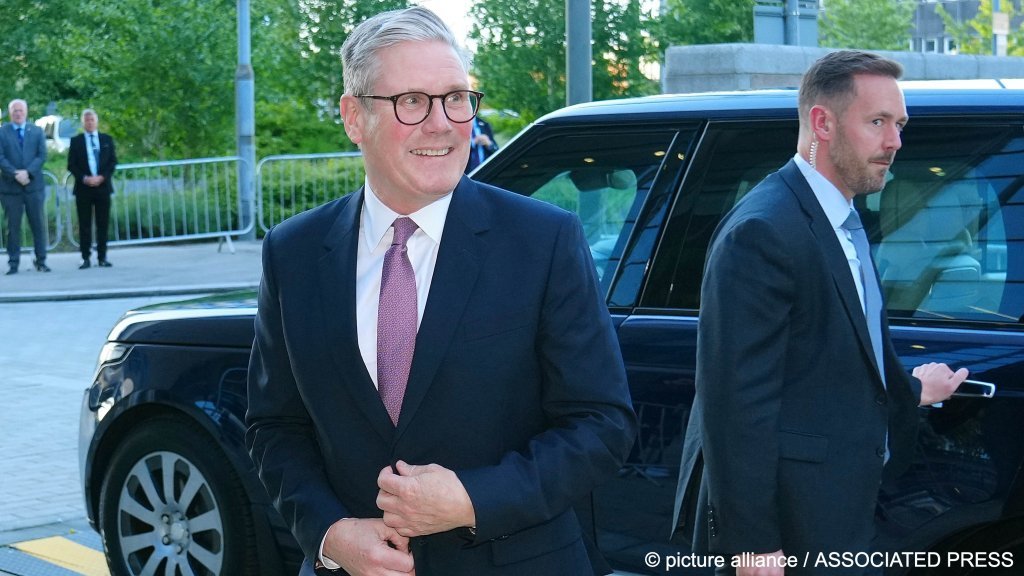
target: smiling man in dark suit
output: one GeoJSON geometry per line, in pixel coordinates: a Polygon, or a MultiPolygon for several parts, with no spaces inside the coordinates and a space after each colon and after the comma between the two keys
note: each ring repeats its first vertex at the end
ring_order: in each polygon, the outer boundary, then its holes
{"type": "Polygon", "coordinates": [[[800,135],[796,157],[746,195],[722,221],[711,243],[702,289],[697,351],[696,399],[684,453],[678,505],[687,486],[700,486],[694,531],[695,552],[729,556],[750,553],[738,574],[855,574],[864,572],[801,566],[782,569],[779,557],[822,553],[872,551],[875,507],[882,478],[897,474],[911,457],[917,421],[916,407],[946,400],[967,375],[966,368],[954,372],[944,364],[919,365],[908,378],[892,346],[877,276],[853,198],[882,190],[909,117],[897,81],[902,71],[898,63],[861,51],[836,51],[821,58],[805,74],[799,96],[800,135]],[[703,450],[703,483],[688,482],[703,450]]]}
{"type": "Polygon", "coordinates": [[[265,487],[306,554],[303,575],[315,564],[353,574],[404,574],[457,576],[593,574],[600,561],[587,546],[572,506],[618,470],[633,444],[635,424],[619,350],[579,219],[558,208],[464,178],[473,119],[481,94],[470,91],[466,60],[448,28],[431,11],[418,7],[380,14],[357,26],[342,48],[345,91],[340,104],[346,132],[364,153],[366,185],[349,196],[289,219],[267,234],[250,374],[247,445],[265,487]]]}
{"type": "Polygon", "coordinates": [[[27,215],[33,238],[35,255],[34,266],[38,271],[49,272],[50,268],[46,264],[48,239],[45,218],[46,185],[43,176],[43,168],[47,154],[45,136],[41,129],[28,121],[28,108],[25,100],[15,99],[9,103],[9,123],[0,128],[0,200],[6,217],[8,233],[7,248],[9,263],[8,275],[16,274],[20,266],[22,218],[27,215]]]}
{"type": "Polygon", "coordinates": [[[97,265],[101,267],[112,267],[107,258],[108,231],[111,197],[114,192],[111,179],[116,168],[117,162],[114,142],[111,136],[98,130],[98,114],[92,109],[85,109],[81,115],[84,132],[71,138],[67,166],[75,180],[73,192],[75,196],[79,225],[79,241],[83,262],[79,269],[89,269],[92,243],[92,222],[95,213],[97,265]]]}

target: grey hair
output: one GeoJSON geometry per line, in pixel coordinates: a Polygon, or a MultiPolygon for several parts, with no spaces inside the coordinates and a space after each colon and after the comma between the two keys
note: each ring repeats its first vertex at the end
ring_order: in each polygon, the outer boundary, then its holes
{"type": "Polygon", "coordinates": [[[818,103],[827,103],[841,116],[856,95],[855,75],[864,75],[887,76],[897,80],[903,75],[902,64],[873,53],[857,50],[839,50],[827,54],[813,63],[803,77],[799,91],[799,117],[802,125],[809,121],[809,110],[818,103]]]}
{"type": "Polygon", "coordinates": [[[95,116],[98,122],[99,120],[99,115],[95,110],[91,108],[87,108],[81,112],[80,116],[80,120],[84,123],[85,117],[87,114],[91,114],[95,116]]]}
{"type": "Polygon", "coordinates": [[[11,100],[8,106],[8,110],[10,113],[10,111],[16,103],[20,103],[25,106],[26,110],[28,109],[28,105],[26,101],[23,99],[15,99],[11,100]]]}
{"type": "Polygon", "coordinates": [[[342,47],[343,84],[345,93],[351,95],[370,94],[378,74],[380,65],[378,55],[380,50],[408,41],[422,42],[429,41],[439,41],[448,44],[459,57],[464,70],[468,73],[470,62],[468,56],[445,23],[434,12],[419,6],[380,13],[359,24],[348,37],[342,47]]]}

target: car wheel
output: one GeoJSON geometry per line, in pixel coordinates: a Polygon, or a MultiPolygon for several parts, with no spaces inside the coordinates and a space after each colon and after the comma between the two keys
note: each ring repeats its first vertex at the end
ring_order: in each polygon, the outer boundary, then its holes
{"type": "Polygon", "coordinates": [[[177,575],[213,576],[257,574],[252,515],[239,480],[217,443],[193,424],[170,418],[160,418],[130,432],[114,454],[102,483],[99,509],[100,529],[112,576],[177,575]]]}

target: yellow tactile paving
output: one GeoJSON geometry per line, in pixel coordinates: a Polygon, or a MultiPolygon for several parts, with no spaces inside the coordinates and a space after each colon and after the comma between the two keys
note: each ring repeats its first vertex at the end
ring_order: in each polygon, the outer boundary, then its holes
{"type": "Polygon", "coordinates": [[[109,576],[104,556],[102,552],[83,545],[62,537],[56,536],[12,544],[12,547],[45,561],[85,576],[109,576]]]}

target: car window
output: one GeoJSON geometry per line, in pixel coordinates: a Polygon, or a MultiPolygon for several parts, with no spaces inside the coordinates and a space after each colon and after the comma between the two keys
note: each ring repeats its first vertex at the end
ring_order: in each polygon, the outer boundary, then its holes
{"type": "Polygon", "coordinates": [[[714,231],[721,219],[738,200],[770,173],[780,168],[795,152],[798,132],[796,120],[734,123],[730,122],[710,124],[668,222],[664,237],[658,250],[641,304],[646,307],[695,310],[699,308],[700,292],[705,255],[714,231]]]}
{"type": "Polygon", "coordinates": [[[607,290],[623,253],[624,246],[634,227],[661,166],[676,134],[673,129],[637,132],[617,132],[555,135],[539,141],[499,173],[487,179],[489,183],[548,202],[578,214],[595,263],[603,291],[607,290]]]}
{"type": "Polygon", "coordinates": [[[903,136],[903,146],[892,169],[893,177],[884,190],[860,207],[872,237],[874,254],[891,317],[1017,322],[1024,313],[1024,235],[1021,206],[1024,201],[1024,128],[1019,124],[1004,123],[924,122],[909,124],[903,136]]]}
{"type": "MultiPolygon", "coordinates": [[[[916,119],[903,134],[903,145],[892,168],[892,177],[882,192],[855,200],[869,235],[891,317],[1007,322],[1018,322],[1024,314],[1024,130],[1019,123],[961,119],[916,119]]],[[[642,306],[698,310],[704,259],[714,229],[728,210],[763,177],[783,165],[796,148],[796,122],[778,122],[746,127],[723,125],[711,126],[671,217],[642,301],[642,306]]]]}

